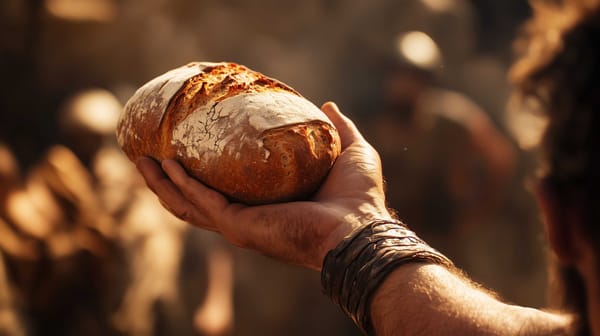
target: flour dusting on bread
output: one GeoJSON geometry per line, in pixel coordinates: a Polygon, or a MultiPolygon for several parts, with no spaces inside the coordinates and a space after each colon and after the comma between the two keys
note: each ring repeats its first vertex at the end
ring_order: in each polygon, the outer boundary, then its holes
{"type": "MultiPolygon", "coordinates": [[[[237,143],[243,143],[244,131],[243,125],[250,125],[259,133],[269,129],[317,120],[326,118],[322,111],[305,99],[289,92],[270,92],[248,93],[239,94],[211,104],[202,106],[189,115],[174,128],[171,142],[175,145],[181,145],[186,151],[186,156],[198,158],[205,153],[210,153],[214,155],[220,155],[228,144],[234,140],[241,139],[237,143]]],[[[268,159],[267,153],[264,159],[268,159]]]]}

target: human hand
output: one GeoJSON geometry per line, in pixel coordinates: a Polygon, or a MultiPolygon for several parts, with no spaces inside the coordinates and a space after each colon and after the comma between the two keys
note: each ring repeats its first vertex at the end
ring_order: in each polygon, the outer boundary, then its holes
{"type": "Polygon", "coordinates": [[[342,151],[321,187],[311,200],[254,206],[230,202],[221,194],[188,175],[178,163],[172,160],[164,160],[161,164],[162,168],[152,159],[146,157],[138,159],[137,166],[144,177],[149,188],[157,195],[164,207],[179,218],[201,228],[218,232],[234,245],[255,250],[290,263],[298,264],[319,271],[326,254],[351,232],[374,218],[386,219],[392,217],[386,208],[380,159],[378,154],[365,140],[352,121],[343,115],[335,104],[330,102],[323,105],[322,109],[338,129],[342,144],[342,151]]]}

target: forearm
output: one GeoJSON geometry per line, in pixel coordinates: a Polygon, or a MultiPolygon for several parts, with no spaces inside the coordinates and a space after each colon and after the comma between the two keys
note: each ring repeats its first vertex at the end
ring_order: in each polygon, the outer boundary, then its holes
{"type": "Polygon", "coordinates": [[[371,320],[378,335],[567,335],[570,323],[569,316],[548,313],[538,310],[511,305],[501,302],[491,293],[475,285],[463,276],[437,265],[415,263],[402,266],[390,274],[375,293],[371,307],[371,320]]]}

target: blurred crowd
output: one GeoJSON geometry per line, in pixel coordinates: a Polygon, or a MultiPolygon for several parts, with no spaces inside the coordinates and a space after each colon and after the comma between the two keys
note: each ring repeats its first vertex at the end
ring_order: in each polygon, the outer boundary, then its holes
{"type": "Polygon", "coordinates": [[[506,69],[511,60],[511,39],[529,11],[526,1],[458,0],[309,0],[305,1],[177,0],[5,0],[0,3],[0,142],[0,335],[322,335],[358,335],[351,322],[319,293],[319,275],[228,246],[216,235],[190,227],[165,212],[115,143],[114,130],[122,106],[140,84],[170,69],[192,61],[234,61],[286,82],[318,105],[332,99],[352,118],[382,156],[389,206],[420,235],[455,261],[468,275],[516,303],[535,306],[544,305],[545,270],[538,217],[525,185],[535,153],[532,149],[541,120],[509,110],[506,69]]]}

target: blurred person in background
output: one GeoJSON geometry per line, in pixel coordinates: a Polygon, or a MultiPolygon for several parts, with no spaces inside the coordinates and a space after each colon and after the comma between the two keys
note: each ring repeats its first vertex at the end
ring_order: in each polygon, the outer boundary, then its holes
{"type": "Polygon", "coordinates": [[[3,159],[1,172],[2,185],[0,213],[0,272],[0,299],[4,304],[2,327],[24,334],[155,335],[181,334],[224,335],[232,330],[232,287],[231,256],[218,240],[199,232],[193,233],[181,222],[163,210],[144,185],[135,168],[116,146],[113,132],[122,107],[116,97],[106,90],[88,89],[74,94],[66,100],[59,110],[60,145],[51,145],[48,151],[22,180],[19,176],[17,161],[6,146],[0,147],[0,155],[3,159]],[[196,269],[184,268],[183,259],[190,253],[202,261],[193,264],[196,269]],[[194,282],[192,295],[189,286],[181,286],[182,278],[187,282],[194,282]],[[203,246],[191,248],[190,244],[203,246]]]}
{"type": "Polygon", "coordinates": [[[111,334],[108,319],[109,313],[118,302],[118,295],[124,273],[118,271],[121,265],[119,248],[114,239],[114,226],[109,216],[103,212],[94,187],[92,176],[76,155],[64,145],[54,145],[39,159],[37,163],[21,177],[15,178],[0,207],[0,225],[3,233],[0,237],[0,250],[7,270],[3,286],[9,287],[12,300],[12,311],[20,316],[21,328],[27,335],[44,333],[63,334],[86,332],[92,334],[111,334]]]}
{"type": "Polygon", "coordinates": [[[466,95],[444,88],[436,83],[436,75],[443,64],[443,55],[434,40],[423,32],[413,31],[399,35],[391,57],[380,63],[383,67],[381,85],[382,111],[371,116],[364,123],[369,139],[384,159],[383,170],[388,190],[388,204],[416,228],[435,243],[443,244],[451,236],[461,235],[473,225],[483,225],[493,217],[503,201],[508,183],[513,177],[515,158],[513,145],[496,127],[485,112],[466,95]]]}
{"type": "Polygon", "coordinates": [[[537,195],[546,230],[554,272],[551,277],[552,311],[532,309],[506,303],[457,271],[448,259],[421,240],[401,222],[393,218],[386,206],[379,155],[365,140],[350,120],[343,116],[334,104],[328,103],[321,107],[341,132],[343,151],[320,190],[311,201],[252,207],[230,203],[221,195],[188,176],[176,162],[167,159],[159,166],[149,158],[139,160],[138,166],[149,186],[174,214],[197,226],[219,232],[235,245],[251,248],[291,263],[321,271],[325,291],[366,333],[379,335],[416,334],[488,335],[493,334],[524,335],[600,335],[600,259],[599,212],[600,164],[597,154],[600,150],[599,85],[600,60],[596,43],[600,37],[600,2],[595,0],[532,2],[535,14],[523,36],[523,54],[512,69],[512,77],[521,100],[539,108],[549,117],[542,141],[542,174],[537,184],[537,195]]]}
{"type": "MultiPolygon", "coordinates": [[[[489,247],[504,244],[508,246],[515,245],[514,236],[529,237],[520,227],[514,234],[499,218],[516,176],[516,151],[510,139],[504,135],[484,110],[466,95],[441,86],[439,76],[444,67],[444,57],[436,42],[422,31],[412,31],[399,34],[385,61],[377,63],[381,68],[380,102],[375,104],[380,110],[361,120],[365,136],[381,155],[387,193],[386,197],[388,206],[396,211],[401,219],[409,224],[428,242],[447,255],[469,275],[489,286],[512,293],[510,287],[516,285],[525,275],[498,263],[499,259],[489,247]],[[494,243],[482,243],[484,234],[493,234],[494,243]],[[500,269],[511,272],[498,275],[500,269]],[[493,263],[495,267],[485,267],[493,263]]],[[[505,259],[514,259],[506,255],[505,259]]]]}

